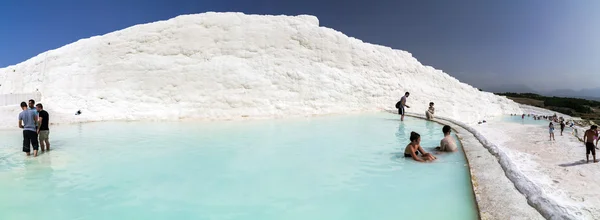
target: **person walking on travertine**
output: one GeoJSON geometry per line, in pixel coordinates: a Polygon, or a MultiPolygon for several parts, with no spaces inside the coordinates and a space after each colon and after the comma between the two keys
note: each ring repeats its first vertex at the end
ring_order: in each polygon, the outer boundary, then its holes
{"type": "Polygon", "coordinates": [[[398,111],[401,116],[401,121],[403,121],[405,113],[405,108],[403,107],[410,108],[407,104],[406,106],[406,99],[409,97],[410,93],[408,92],[406,92],[404,96],[401,99],[396,105],[396,106],[398,109],[398,111]]]}
{"type": "Polygon", "coordinates": [[[435,111],[434,107],[434,103],[432,102],[429,103],[429,108],[426,112],[426,117],[428,120],[432,120],[434,117],[434,111],[435,111]]]}
{"type": "Polygon", "coordinates": [[[589,154],[592,153],[594,163],[595,163],[599,162],[596,160],[595,153],[595,147],[593,142],[595,138],[596,135],[598,134],[597,127],[596,125],[592,125],[590,129],[586,131],[584,135],[583,140],[586,146],[586,155],[587,163],[589,163],[589,154]]]}
{"type": "Polygon", "coordinates": [[[554,135],[554,130],[555,128],[552,122],[550,122],[549,125],[549,133],[550,141],[555,140],[554,135]]]}

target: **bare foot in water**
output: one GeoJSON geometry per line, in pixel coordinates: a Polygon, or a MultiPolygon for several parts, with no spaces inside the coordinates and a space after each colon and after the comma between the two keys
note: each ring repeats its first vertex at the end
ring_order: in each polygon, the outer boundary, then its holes
{"type": "Polygon", "coordinates": [[[598,163],[599,161],[598,160],[594,160],[594,163],[598,163]]]}

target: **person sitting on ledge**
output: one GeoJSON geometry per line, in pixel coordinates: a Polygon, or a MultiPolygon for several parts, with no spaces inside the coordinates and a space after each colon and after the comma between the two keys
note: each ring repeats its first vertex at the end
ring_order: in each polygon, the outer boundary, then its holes
{"type": "Polygon", "coordinates": [[[426,115],[427,120],[432,120],[434,117],[434,111],[435,111],[434,107],[434,103],[432,102],[430,102],[429,105],[429,107],[425,114],[426,114],[426,115]]]}
{"type": "Polygon", "coordinates": [[[420,144],[421,139],[419,134],[415,132],[411,132],[410,139],[411,142],[406,146],[404,154],[405,157],[410,157],[417,161],[422,162],[432,161],[436,159],[438,159],[432,155],[431,154],[424,151],[420,144]],[[418,156],[419,152],[422,156],[418,156]]]}
{"type": "Polygon", "coordinates": [[[440,146],[436,147],[435,149],[439,151],[446,152],[456,152],[457,150],[457,146],[456,146],[454,138],[451,135],[451,127],[447,125],[445,125],[442,129],[444,136],[444,137],[440,142],[440,146]]]}

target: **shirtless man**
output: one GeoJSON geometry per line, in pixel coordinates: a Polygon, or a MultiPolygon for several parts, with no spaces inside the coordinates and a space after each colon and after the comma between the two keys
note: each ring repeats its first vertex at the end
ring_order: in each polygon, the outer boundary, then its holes
{"type": "Polygon", "coordinates": [[[406,106],[406,99],[409,97],[410,93],[408,92],[406,92],[404,96],[401,98],[400,103],[399,109],[399,113],[401,116],[401,121],[403,121],[405,113],[405,108],[403,107],[410,108],[407,104],[406,106]]]}
{"type": "Polygon", "coordinates": [[[432,120],[434,117],[434,110],[435,112],[434,104],[435,103],[431,102],[429,103],[429,107],[425,114],[427,119],[428,120],[432,120]]]}
{"type": "Polygon", "coordinates": [[[589,163],[589,157],[590,151],[592,154],[594,163],[595,163],[599,162],[596,160],[595,153],[595,146],[593,142],[595,138],[596,135],[598,134],[597,127],[596,125],[592,125],[590,129],[585,132],[583,140],[586,146],[586,155],[587,163],[589,163]]]}
{"type": "Polygon", "coordinates": [[[456,146],[454,138],[452,138],[451,133],[451,127],[447,125],[445,125],[442,130],[444,134],[444,138],[440,141],[440,146],[436,147],[435,149],[439,151],[446,152],[456,152],[457,150],[457,146],[456,146]]]}
{"type": "Polygon", "coordinates": [[[421,162],[434,161],[432,160],[438,159],[429,153],[425,152],[421,146],[420,145],[420,136],[419,134],[415,132],[411,132],[410,139],[411,142],[406,146],[404,154],[405,157],[410,157],[417,161],[421,162]],[[422,156],[417,156],[420,152],[422,156]]]}
{"type": "Polygon", "coordinates": [[[25,152],[27,156],[30,156],[31,149],[29,148],[33,147],[34,153],[34,157],[37,157],[39,144],[38,143],[38,135],[36,131],[37,124],[38,120],[38,116],[34,112],[30,110],[25,102],[21,102],[20,107],[21,105],[22,112],[19,114],[18,121],[19,128],[23,129],[23,152],[25,152]]]}

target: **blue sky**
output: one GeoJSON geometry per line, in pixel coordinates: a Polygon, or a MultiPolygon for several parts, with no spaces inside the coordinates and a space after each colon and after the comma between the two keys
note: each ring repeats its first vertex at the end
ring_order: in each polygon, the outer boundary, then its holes
{"type": "Polygon", "coordinates": [[[408,51],[423,63],[441,69],[462,81],[481,88],[488,88],[516,84],[523,84],[538,90],[548,90],[560,88],[574,89],[600,87],[600,1],[586,0],[571,1],[557,0],[464,1],[424,0],[407,1],[309,0],[209,0],[203,1],[181,0],[155,0],[53,1],[29,1],[7,0],[0,3],[0,67],[16,64],[47,50],[54,49],[83,38],[104,34],[138,24],[167,19],[183,14],[200,13],[208,11],[232,11],[256,14],[311,14],[318,17],[321,25],[335,29],[364,41],[408,51]]]}

